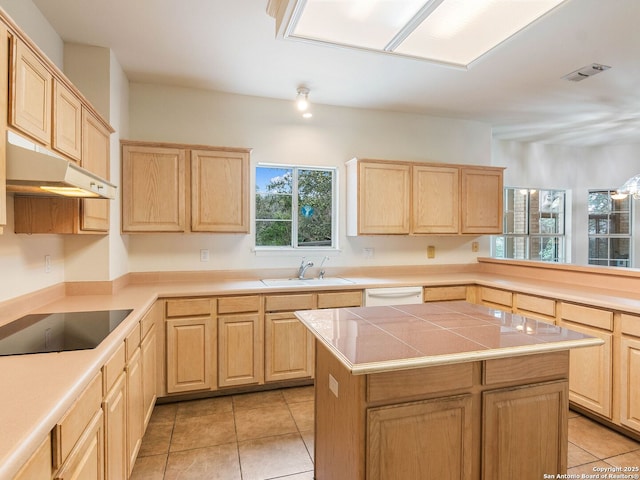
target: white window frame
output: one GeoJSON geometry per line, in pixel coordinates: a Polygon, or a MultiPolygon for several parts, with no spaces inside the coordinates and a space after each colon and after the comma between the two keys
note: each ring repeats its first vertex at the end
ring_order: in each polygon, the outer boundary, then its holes
{"type": "MultiPolygon", "coordinates": [[[[265,254],[273,255],[274,254],[294,254],[298,256],[302,253],[306,253],[310,254],[324,252],[335,252],[339,251],[338,213],[339,197],[338,199],[339,172],[338,167],[305,165],[300,164],[268,163],[261,162],[256,164],[255,168],[276,168],[296,170],[310,170],[331,171],[333,176],[332,190],[331,226],[332,236],[330,246],[306,247],[297,245],[298,213],[298,176],[294,174],[292,189],[292,246],[260,246],[256,245],[256,237],[257,231],[256,224],[257,220],[257,215],[255,203],[255,187],[253,196],[254,208],[254,216],[253,220],[254,234],[254,252],[256,255],[265,254]]],[[[256,170],[253,171],[255,176],[256,170]]]]}

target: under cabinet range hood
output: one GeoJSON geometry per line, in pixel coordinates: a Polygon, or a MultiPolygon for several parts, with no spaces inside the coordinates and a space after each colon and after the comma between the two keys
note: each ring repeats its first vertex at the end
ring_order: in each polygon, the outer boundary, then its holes
{"type": "Polygon", "coordinates": [[[7,165],[7,191],[28,195],[114,199],[116,195],[116,186],[87,170],[49,151],[45,150],[22,137],[9,132],[7,139],[6,161],[7,165]]]}

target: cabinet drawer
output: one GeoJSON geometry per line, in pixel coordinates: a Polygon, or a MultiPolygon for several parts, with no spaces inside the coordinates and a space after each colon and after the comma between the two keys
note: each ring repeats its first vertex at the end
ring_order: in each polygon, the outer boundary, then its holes
{"type": "Polygon", "coordinates": [[[102,374],[98,373],[72,406],[58,423],[53,427],[53,457],[54,469],[58,469],[63,464],[76,443],[95,414],[101,408],[102,396],[102,374]]]}
{"type": "Polygon", "coordinates": [[[640,337],[640,316],[632,315],[623,313],[621,316],[621,329],[622,333],[635,336],[640,337]]]}
{"type": "Polygon", "coordinates": [[[516,305],[519,310],[535,313],[551,317],[555,317],[556,313],[556,304],[555,300],[547,298],[518,293],[516,296],[516,305]]]}
{"type": "Polygon", "coordinates": [[[141,341],[141,335],[140,324],[138,323],[129,334],[125,339],[126,360],[129,361],[133,355],[135,351],[139,346],[141,341]]]}
{"type": "Polygon", "coordinates": [[[467,287],[463,285],[458,286],[427,287],[424,290],[424,302],[439,301],[466,300],[467,291],[467,287]]]}
{"type": "Polygon", "coordinates": [[[562,302],[561,307],[561,319],[606,330],[611,331],[613,330],[613,312],[605,310],[562,302]]]}
{"type": "Polygon", "coordinates": [[[513,294],[508,291],[496,289],[485,287],[481,287],[481,297],[482,301],[506,306],[511,307],[512,305],[512,298],[513,294]]]}
{"type": "Polygon", "coordinates": [[[166,309],[166,317],[178,317],[196,315],[209,315],[211,312],[211,300],[208,298],[192,298],[190,299],[185,299],[167,300],[166,309]]]}
{"type": "Polygon", "coordinates": [[[145,338],[152,327],[161,316],[160,307],[157,302],[156,302],[144,315],[140,322],[141,328],[141,339],[145,338]]]}
{"type": "Polygon", "coordinates": [[[386,372],[369,375],[367,385],[367,401],[372,402],[394,400],[426,394],[441,394],[445,392],[459,391],[464,388],[470,388],[473,384],[473,363],[462,363],[458,364],[446,365],[392,372],[386,372]]]}
{"type": "Polygon", "coordinates": [[[254,312],[260,311],[260,296],[256,295],[254,296],[221,297],[217,299],[217,313],[220,314],[254,312]]]}
{"type": "Polygon", "coordinates": [[[103,373],[103,395],[106,395],[124,369],[125,363],[125,344],[123,341],[116,351],[104,365],[102,369],[103,373]]]}
{"type": "Polygon", "coordinates": [[[314,294],[291,294],[289,295],[273,295],[265,297],[265,311],[288,311],[312,309],[314,305],[314,294]]]}
{"type": "Polygon", "coordinates": [[[358,290],[358,291],[337,292],[323,293],[319,293],[318,296],[317,309],[328,308],[357,307],[362,306],[362,291],[358,290]]]}
{"type": "Polygon", "coordinates": [[[484,361],[483,370],[483,385],[497,385],[507,383],[525,383],[540,382],[555,379],[562,379],[567,378],[569,370],[569,351],[562,351],[545,354],[529,355],[510,358],[494,359],[484,361]]]}

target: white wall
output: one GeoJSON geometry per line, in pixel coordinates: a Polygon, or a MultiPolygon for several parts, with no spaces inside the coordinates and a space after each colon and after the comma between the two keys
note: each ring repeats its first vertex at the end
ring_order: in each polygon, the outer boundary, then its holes
{"type": "MultiPolygon", "coordinates": [[[[640,173],[640,144],[632,145],[616,145],[597,147],[577,147],[501,141],[494,141],[492,152],[494,164],[506,166],[505,177],[505,186],[522,187],[543,187],[570,190],[572,203],[571,220],[572,244],[572,263],[587,265],[588,258],[587,207],[589,189],[614,189],[620,186],[630,177],[640,173]]],[[[634,247],[634,266],[640,266],[640,222],[640,203],[635,201],[633,227],[636,231],[636,243],[634,247]]]]}
{"type": "MultiPolygon", "coordinates": [[[[345,237],[345,213],[344,162],[353,157],[477,164],[489,164],[491,160],[491,130],[489,124],[435,117],[313,105],[313,120],[303,120],[293,106],[293,102],[172,87],[131,83],[130,88],[130,139],[243,147],[252,147],[252,167],[259,162],[335,166],[339,167],[340,254],[334,255],[327,266],[380,265],[402,265],[473,262],[477,254],[471,252],[471,242],[479,238],[443,237],[345,237]],[[436,259],[426,259],[427,245],[436,245],[436,259]],[[364,247],[375,249],[374,257],[366,260],[361,253],[364,247]]],[[[129,236],[129,259],[131,271],[243,269],[247,268],[296,267],[302,254],[282,255],[256,255],[251,251],[254,245],[253,228],[250,235],[206,234],[138,234],[129,236]],[[199,249],[210,249],[211,259],[206,264],[199,261],[199,249]]],[[[481,256],[488,253],[488,240],[481,237],[481,256]]],[[[254,191],[253,177],[250,191],[254,191]]]]}
{"type": "MultiPolygon", "coordinates": [[[[0,235],[0,301],[53,285],[64,281],[65,270],[64,251],[64,237],[59,235],[14,235],[13,195],[7,195],[7,225],[4,229],[4,234],[0,235]],[[45,254],[51,257],[51,273],[45,273],[45,254]]],[[[26,32],[51,59],[58,67],[62,69],[63,43],[61,39],[30,0],[0,0],[0,5],[26,32]]]]}

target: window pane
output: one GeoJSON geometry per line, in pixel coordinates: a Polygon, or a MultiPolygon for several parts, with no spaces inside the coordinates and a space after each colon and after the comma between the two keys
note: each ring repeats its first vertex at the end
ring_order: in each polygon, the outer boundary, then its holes
{"type": "Polygon", "coordinates": [[[292,182],[292,169],[275,167],[256,167],[256,193],[274,193],[287,194],[291,195],[293,191],[292,182]]]}
{"type": "Polygon", "coordinates": [[[291,246],[291,233],[292,227],[291,222],[285,221],[264,221],[256,220],[256,246],[291,246]]]}
{"type": "Polygon", "coordinates": [[[256,220],[263,220],[268,219],[291,220],[292,201],[292,197],[289,195],[257,194],[256,197],[256,220]]]}
{"type": "Polygon", "coordinates": [[[324,170],[302,170],[298,170],[298,246],[331,246],[332,238],[333,172],[324,170]]]}
{"type": "Polygon", "coordinates": [[[629,260],[630,256],[630,238],[611,238],[611,258],[615,260],[629,260]]]}
{"type": "Polygon", "coordinates": [[[625,212],[626,213],[614,213],[610,215],[610,220],[609,224],[610,228],[610,233],[615,234],[630,234],[630,221],[629,214],[625,212]]]}

